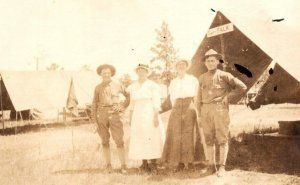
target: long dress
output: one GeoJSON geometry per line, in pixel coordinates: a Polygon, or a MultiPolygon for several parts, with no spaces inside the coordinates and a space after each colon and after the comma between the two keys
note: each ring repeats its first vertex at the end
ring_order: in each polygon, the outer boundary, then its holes
{"type": "Polygon", "coordinates": [[[194,162],[195,158],[195,151],[199,149],[199,140],[195,138],[199,136],[198,131],[196,107],[194,103],[196,95],[198,91],[198,80],[194,77],[187,74],[181,79],[178,77],[173,80],[170,85],[170,95],[168,99],[163,103],[162,107],[163,111],[172,108],[171,114],[170,115],[167,129],[167,133],[162,157],[163,161],[173,164],[184,163],[190,163],[194,162]]]}
{"type": "Polygon", "coordinates": [[[161,157],[162,151],[162,147],[163,143],[161,134],[159,126],[155,127],[153,122],[154,114],[154,110],[159,110],[160,106],[160,99],[158,86],[153,81],[147,80],[143,83],[136,82],[127,87],[130,94],[131,100],[129,107],[133,112],[132,116],[129,147],[128,159],[156,159],[161,157]]]}

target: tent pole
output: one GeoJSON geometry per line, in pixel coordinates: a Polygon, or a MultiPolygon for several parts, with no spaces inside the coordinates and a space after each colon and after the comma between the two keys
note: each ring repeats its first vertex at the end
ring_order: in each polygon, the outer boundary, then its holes
{"type": "Polygon", "coordinates": [[[66,124],[66,110],[64,106],[63,111],[63,123],[66,124]]]}
{"type": "Polygon", "coordinates": [[[23,125],[24,127],[24,121],[20,110],[19,114],[23,125]]]}
{"type": "Polygon", "coordinates": [[[88,117],[88,122],[91,123],[91,120],[86,109],[84,109],[87,119],[88,117]]]}
{"type": "Polygon", "coordinates": [[[16,111],[15,118],[16,124],[15,129],[15,133],[16,135],[18,123],[17,118],[18,111],[16,111]]]}
{"type": "MultiPolygon", "coordinates": [[[[221,49],[221,53],[224,64],[223,62],[222,67],[225,72],[226,70],[227,72],[227,65],[228,65],[226,61],[225,55],[225,51],[224,38],[223,34],[221,34],[220,37],[221,49]]],[[[222,24],[222,18],[220,14],[218,17],[221,24],[222,24]]]]}
{"type": "Polygon", "coordinates": [[[57,123],[59,123],[59,109],[57,109],[57,123]]]}
{"type": "Polygon", "coordinates": [[[1,109],[2,115],[1,113],[2,117],[1,115],[2,127],[3,125],[2,129],[3,134],[4,136],[4,119],[3,104],[3,98],[2,94],[3,96],[2,91],[2,78],[0,75],[0,92],[1,100],[0,98],[1,109]]]}
{"type": "MultiPolygon", "coordinates": [[[[70,124],[72,124],[71,126],[72,128],[72,141],[73,155],[73,159],[75,157],[75,153],[74,140],[74,133],[73,129],[73,123],[70,124]]],[[[71,121],[73,122],[73,114],[71,111],[71,121]]]]}

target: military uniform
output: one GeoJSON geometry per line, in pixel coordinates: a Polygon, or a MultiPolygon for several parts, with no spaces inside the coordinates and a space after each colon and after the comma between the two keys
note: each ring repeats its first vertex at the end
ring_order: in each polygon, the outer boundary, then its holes
{"type": "Polygon", "coordinates": [[[124,173],[126,172],[125,154],[123,136],[124,134],[122,121],[121,123],[119,112],[121,107],[124,108],[129,105],[129,96],[121,84],[115,81],[110,80],[104,83],[104,81],[95,88],[93,101],[92,106],[92,119],[96,122],[98,127],[97,130],[102,142],[103,150],[103,155],[105,159],[105,164],[106,168],[110,173],[111,169],[111,157],[109,145],[110,137],[110,133],[117,146],[119,159],[121,163],[121,172],[124,173]],[[126,98],[125,102],[121,104],[119,101],[119,94],[122,93],[126,98]]]}
{"type": "Polygon", "coordinates": [[[98,133],[102,141],[103,147],[109,147],[109,142],[110,136],[109,129],[110,129],[112,137],[116,144],[118,148],[123,147],[124,144],[123,139],[124,132],[123,131],[123,125],[120,119],[119,112],[113,110],[115,106],[119,105],[119,93],[122,93],[126,98],[125,102],[121,105],[125,108],[129,105],[129,95],[125,91],[121,84],[115,81],[111,81],[107,82],[103,82],[95,88],[93,101],[92,108],[92,113],[93,119],[97,122],[98,128],[98,133]]]}
{"type": "Polygon", "coordinates": [[[229,125],[230,121],[229,114],[229,107],[228,102],[234,97],[244,92],[247,88],[244,83],[229,73],[216,69],[217,70],[212,70],[205,73],[199,77],[199,82],[200,86],[198,96],[198,107],[200,114],[201,126],[203,129],[207,146],[207,160],[212,166],[215,162],[214,145],[217,144],[220,146],[220,158],[219,164],[225,166],[228,150],[228,145],[229,125]],[[228,98],[228,101],[224,101],[224,98],[228,98]]]}

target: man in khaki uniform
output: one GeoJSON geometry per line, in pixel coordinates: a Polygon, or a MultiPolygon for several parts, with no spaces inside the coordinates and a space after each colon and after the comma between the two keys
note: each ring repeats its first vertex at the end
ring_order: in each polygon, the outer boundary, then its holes
{"type": "Polygon", "coordinates": [[[246,85],[243,82],[236,78],[231,74],[227,72],[216,69],[222,56],[212,49],[211,49],[205,53],[205,64],[208,70],[209,71],[203,74],[199,77],[199,90],[197,102],[198,102],[199,120],[204,133],[207,148],[206,149],[206,157],[208,161],[208,173],[213,173],[216,171],[215,158],[215,145],[219,145],[220,149],[219,163],[217,168],[217,175],[221,177],[224,173],[228,150],[228,145],[229,125],[230,121],[229,116],[229,107],[228,103],[232,98],[241,94],[247,89],[246,85]]]}
{"type": "Polygon", "coordinates": [[[110,137],[110,133],[117,146],[118,151],[118,155],[121,163],[121,172],[124,173],[126,172],[125,154],[124,147],[123,135],[124,135],[122,122],[121,122],[119,113],[125,109],[129,104],[129,94],[125,90],[123,86],[118,82],[111,79],[112,76],[114,76],[116,69],[111,65],[107,64],[103,64],[98,67],[97,72],[102,78],[102,82],[95,88],[93,101],[92,106],[92,117],[93,121],[97,123],[98,128],[97,130],[102,142],[103,149],[103,153],[106,164],[105,165],[106,170],[109,172],[112,170],[111,163],[111,158],[109,145],[110,137]],[[124,103],[120,103],[119,98],[120,92],[124,95],[126,99],[124,103]]]}

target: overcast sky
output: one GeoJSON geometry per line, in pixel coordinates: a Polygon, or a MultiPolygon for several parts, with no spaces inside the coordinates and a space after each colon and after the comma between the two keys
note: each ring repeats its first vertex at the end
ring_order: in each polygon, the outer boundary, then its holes
{"type": "Polygon", "coordinates": [[[78,70],[85,64],[90,65],[94,71],[100,63],[110,63],[116,66],[119,73],[132,72],[137,63],[148,63],[153,54],[150,52],[150,48],[156,41],[155,29],[160,28],[162,21],[167,22],[174,38],[174,46],[179,49],[179,57],[191,59],[206,33],[215,15],[209,8],[221,11],[226,16],[243,32],[280,64],[300,80],[300,63],[299,59],[300,55],[300,1],[292,0],[277,1],[263,0],[245,0],[241,1],[231,0],[129,0],[12,0],[6,1],[0,0],[0,70],[35,70],[37,56],[40,62],[39,69],[44,70],[52,63],[56,63],[62,66],[67,70],[78,70]],[[271,23],[274,18],[286,18],[281,23],[271,23]]]}

